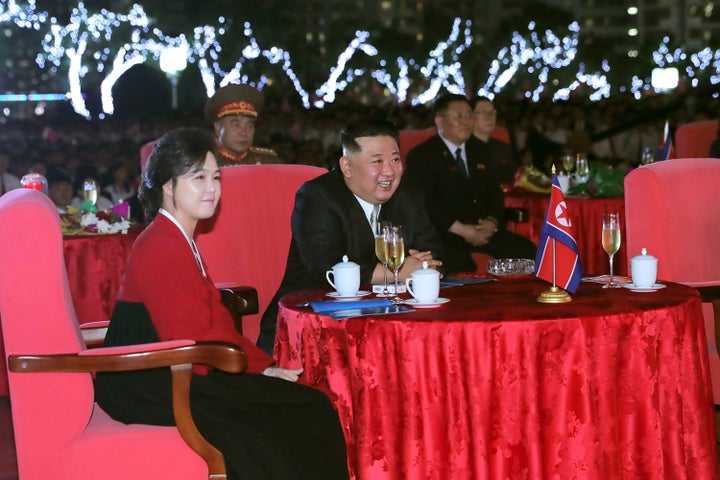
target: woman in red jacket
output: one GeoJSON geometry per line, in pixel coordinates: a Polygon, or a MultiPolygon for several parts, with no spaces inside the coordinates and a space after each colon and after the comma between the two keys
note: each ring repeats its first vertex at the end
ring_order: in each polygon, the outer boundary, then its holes
{"type": "MultiPolygon", "coordinates": [[[[230,341],[243,347],[248,359],[248,368],[245,374],[232,374],[197,368],[191,386],[191,411],[201,433],[224,454],[229,479],[348,479],[345,443],[337,415],[327,397],[318,390],[295,383],[302,371],[277,368],[272,358],[235,330],[231,316],[222,303],[192,238],[198,221],[213,216],[221,194],[220,176],[214,142],[207,132],[192,128],[180,128],[165,134],[157,143],[148,161],[140,190],[140,197],[150,224],[135,242],[127,263],[105,343],[112,346],[181,339],[230,341]]],[[[139,372],[106,373],[98,375],[96,390],[97,401],[113,418],[126,423],[173,425],[170,372],[166,368],[139,372]]]]}

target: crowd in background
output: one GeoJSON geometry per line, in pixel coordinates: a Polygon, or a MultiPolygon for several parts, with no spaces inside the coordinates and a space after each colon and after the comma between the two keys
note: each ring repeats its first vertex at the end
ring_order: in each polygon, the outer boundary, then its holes
{"type": "MultiPolygon", "coordinates": [[[[513,146],[519,160],[547,170],[550,159],[559,158],[564,151],[588,153],[589,158],[615,165],[636,166],[645,147],[656,151],[660,143],[666,120],[672,128],[696,120],[720,118],[720,99],[692,92],[652,95],[637,100],[629,95],[618,95],[596,102],[583,99],[560,102],[545,100],[539,102],[495,100],[499,124],[508,128],[513,146]]],[[[96,176],[103,188],[111,183],[114,171],[121,165],[126,166],[128,182],[137,182],[139,174],[139,149],[145,143],[178,126],[200,126],[210,129],[200,112],[178,114],[144,119],[111,117],[107,119],[89,121],[79,117],[71,121],[55,122],[41,116],[26,120],[5,119],[0,128],[0,142],[9,162],[8,171],[19,178],[27,172],[37,171],[52,177],[60,174],[76,182],[80,176],[96,176]]],[[[309,164],[330,167],[340,157],[339,132],[342,126],[355,119],[381,117],[390,120],[401,129],[425,128],[433,125],[432,106],[403,104],[372,106],[338,101],[321,109],[292,108],[269,101],[257,122],[255,144],[274,149],[285,163],[309,164]]]]}

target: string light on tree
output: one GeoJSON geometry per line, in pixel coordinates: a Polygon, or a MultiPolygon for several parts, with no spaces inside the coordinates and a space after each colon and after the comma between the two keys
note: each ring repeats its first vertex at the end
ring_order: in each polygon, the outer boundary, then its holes
{"type": "MultiPolygon", "coordinates": [[[[11,23],[19,28],[45,31],[41,53],[37,54],[36,63],[54,73],[66,71],[72,106],[81,116],[92,117],[84,101],[82,82],[100,81],[102,115],[114,114],[113,87],[130,68],[151,61],[158,62],[161,51],[174,47],[187,49],[187,63],[198,69],[208,96],[212,95],[218,86],[240,81],[262,88],[268,80],[263,74],[253,79],[243,71],[247,61],[264,61],[281,67],[306,108],[324,106],[361,77],[370,76],[401,102],[428,103],[444,88],[451,92],[466,93],[466,85],[462,70],[462,56],[473,43],[472,22],[455,19],[448,37],[429,52],[425,60],[401,57],[394,59],[385,58],[372,43],[369,32],[358,31],[338,57],[336,65],[330,69],[326,80],[317,89],[303,86],[293,66],[291,53],[276,46],[263,48],[254,37],[251,25],[246,22],[242,25],[242,34],[247,44],[241,49],[241,55],[226,71],[221,64],[222,41],[230,29],[224,17],[219,17],[217,25],[195,26],[189,39],[182,35],[172,37],[151,26],[151,20],[140,5],[134,4],[126,15],[103,9],[92,14],[81,1],[73,10],[66,26],[47,13],[37,11],[35,0],[21,4],[14,0],[0,0],[0,23],[11,23]],[[353,65],[356,54],[363,55],[363,68],[353,65]],[[394,73],[389,71],[389,65],[395,66],[394,73]]],[[[547,94],[556,100],[568,98],[580,86],[590,90],[590,100],[598,100],[609,95],[613,89],[605,74],[611,70],[606,60],[600,72],[586,72],[585,64],[577,60],[579,25],[573,22],[562,37],[549,30],[539,33],[534,23],[529,24],[526,32],[513,32],[510,45],[500,48],[487,73],[487,80],[476,93],[492,98],[507,88],[510,81],[520,75],[532,84],[523,95],[535,101],[547,94]],[[568,86],[557,85],[551,78],[551,72],[562,69],[575,69],[574,78],[568,86]]],[[[690,54],[681,49],[669,50],[666,38],[651,58],[659,66],[675,65],[695,86],[705,77],[713,84],[720,82],[720,52],[707,48],[690,54]]],[[[629,86],[621,85],[616,90],[630,90],[637,98],[650,89],[650,76],[646,78],[633,77],[629,86]]]]}

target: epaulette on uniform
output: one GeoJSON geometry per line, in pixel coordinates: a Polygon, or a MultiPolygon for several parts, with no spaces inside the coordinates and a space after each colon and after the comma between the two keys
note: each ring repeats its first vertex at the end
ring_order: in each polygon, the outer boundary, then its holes
{"type": "Polygon", "coordinates": [[[254,146],[250,146],[249,151],[250,153],[267,155],[272,156],[278,156],[278,154],[273,150],[269,148],[260,147],[256,146],[252,145],[254,146]]]}

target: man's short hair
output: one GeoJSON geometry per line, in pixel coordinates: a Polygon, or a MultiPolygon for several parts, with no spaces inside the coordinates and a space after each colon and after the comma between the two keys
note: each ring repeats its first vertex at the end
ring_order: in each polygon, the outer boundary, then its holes
{"type": "Polygon", "coordinates": [[[467,97],[463,95],[457,94],[446,93],[437,98],[433,105],[433,109],[435,117],[444,115],[448,108],[450,103],[458,101],[463,102],[469,104],[467,97]]]}
{"type": "Polygon", "coordinates": [[[368,137],[389,136],[395,139],[399,143],[399,135],[397,127],[391,122],[381,119],[371,119],[351,122],[344,127],[341,132],[341,141],[343,152],[350,152],[355,153],[360,151],[361,147],[357,142],[357,138],[368,137]]]}

